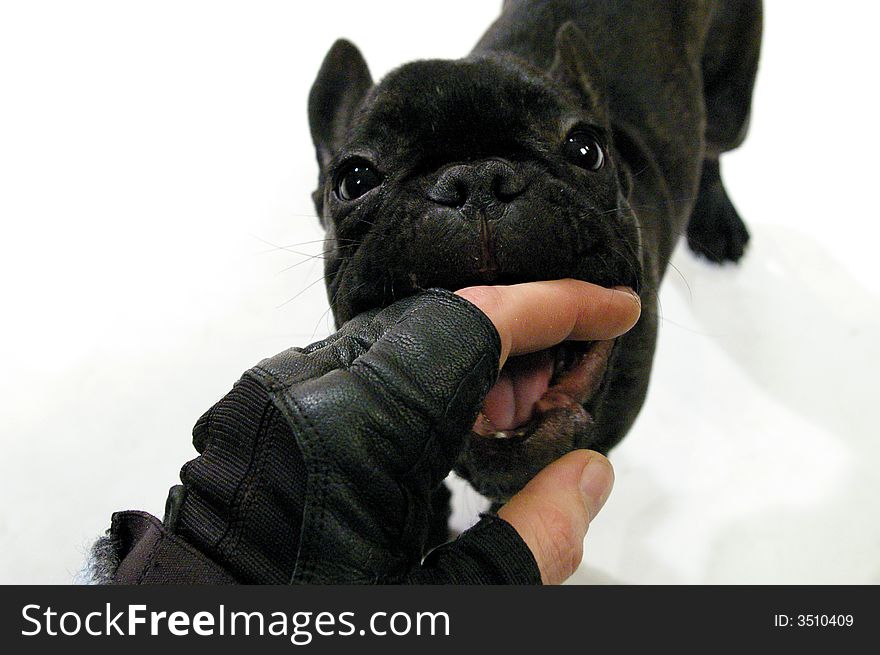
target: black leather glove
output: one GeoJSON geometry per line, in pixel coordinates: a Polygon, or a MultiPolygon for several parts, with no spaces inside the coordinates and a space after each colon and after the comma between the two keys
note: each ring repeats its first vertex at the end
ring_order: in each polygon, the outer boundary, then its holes
{"type": "Polygon", "coordinates": [[[373,583],[540,583],[536,561],[513,527],[491,514],[453,542],[434,550],[420,566],[430,529],[432,496],[450,470],[498,372],[500,341],[494,326],[477,307],[447,291],[432,290],[353,319],[330,338],[307,347],[290,349],[249,369],[228,395],[201,418],[192,433],[200,456],[182,467],[182,486],[172,489],[164,525],[140,512],[118,513],[111,531],[121,561],[114,578],[120,582],[373,583]]]}

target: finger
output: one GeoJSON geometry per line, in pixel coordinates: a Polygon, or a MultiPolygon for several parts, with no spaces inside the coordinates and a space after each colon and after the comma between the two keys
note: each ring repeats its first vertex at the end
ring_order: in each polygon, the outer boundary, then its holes
{"type": "Polygon", "coordinates": [[[517,494],[498,511],[498,516],[512,524],[535,556],[544,584],[558,584],[566,580],[577,568],[583,556],[583,541],[590,523],[602,507],[611,491],[614,477],[610,462],[602,455],[593,451],[579,450],[570,452],[541,471],[517,494]]]}
{"type": "Polygon", "coordinates": [[[530,353],[548,348],[565,340],[602,340],[615,338],[632,328],[639,319],[641,307],[639,299],[634,292],[622,287],[611,289],[578,280],[566,279],[561,280],[533,282],[507,286],[482,286],[465,288],[455,292],[480,308],[490,319],[498,330],[501,341],[501,364],[510,355],[530,353]]]}

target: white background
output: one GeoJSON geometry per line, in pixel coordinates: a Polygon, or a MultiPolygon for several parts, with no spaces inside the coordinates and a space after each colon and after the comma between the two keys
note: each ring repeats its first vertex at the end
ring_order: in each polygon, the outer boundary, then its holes
{"type": "MultiPolygon", "coordinates": [[[[498,11],[499,0],[424,2],[29,2],[0,3],[0,363],[0,583],[71,582],[90,542],[108,526],[112,511],[137,507],[161,516],[167,488],[176,482],[180,465],[194,455],[188,434],[193,423],[250,365],[289,346],[309,343],[330,331],[319,257],[321,235],[310,199],[317,173],[306,120],[306,96],[324,54],[337,36],[348,36],[361,47],[376,77],[408,59],[464,56],[498,11]]],[[[612,456],[617,472],[616,490],[593,526],[577,582],[680,583],[880,583],[880,440],[877,426],[880,314],[878,250],[877,11],[871,3],[770,2],[751,133],[744,147],[722,159],[729,191],[753,233],[752,247],[741,266],[711,267],[680,248],[664,285],[660,342],[649,400],[632,432],[612,456]]],[[[480,501],[460,493],[457,523],[464,524],[480,501]]]]}

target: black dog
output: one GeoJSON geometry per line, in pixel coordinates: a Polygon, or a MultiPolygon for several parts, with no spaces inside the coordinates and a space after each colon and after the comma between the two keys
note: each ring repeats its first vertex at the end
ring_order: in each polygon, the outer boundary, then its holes
{"type": "Polygon", "coordinates": [[[686,230],[691,248],[715,262],[740,259],[749,236],[721,185],[718,157],[744,139],[760,45],[761,11],[760,1],[508,0],[501,15],[467,58],[455,61],[421,61],[404,65],[375,86],[361,54],[350,42],[338,41],[327,55],[309,98],[309,117],[320,168],[320,185],[313,198],[327,233],[328,292],[337,323],[430,286],[456,289],[475,284],[499,284],[572,277],[606,286],[627,285],[639,291],[644,309],[637,327],[614,342],[562,345],[552,351],[510,360],[492,397],[494,418],[476,427],[455,470],[495,501],[508,498],[545,465],[571,449],[584,447],[606,452],[627,432],[644,401],[655,344],[657,290],[678,236],[686,230]]]}

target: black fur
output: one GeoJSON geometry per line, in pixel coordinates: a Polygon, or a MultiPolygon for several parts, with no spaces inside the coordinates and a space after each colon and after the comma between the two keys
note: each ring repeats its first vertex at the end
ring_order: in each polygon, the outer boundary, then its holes
{"type": "Polygon", "coordinates": [[[328,236],[326,268],[331,303],[338,325],[364,310],[385,305],[420,289],[573,277],[605,285],[627,285],[639,290],[644,308],[638,326],[617,341],[603,385],[589,404],[590,423],[559,412],[523,440],[471,439],[456,469],[483,492],[499,500],[508,497],[549,462],[576,446],[606,451],[623,437],[638,413],[646,393],[656,337],[656,292],[678,237],[686,231],[691,248],[715,262],[740,259],[749,236],[723,188],[717,157],[744,139],[760,44],[761,2],[668,1],[511,0],[471,54],[458,61],[419,61],[402,66],[375,85],[360,52],[347,41],[338,41],[327,55],[309,98],[309,117],[321,172],[315,202],[328,236]],[[573,130],[592,135],[606,154],[605,165],[596,172],[571,164],[562,145],[573,130]],[[368,166],[380,176],[378,185],[354,200],[340,198],[340,183],[355,166],[368,166]]]}

